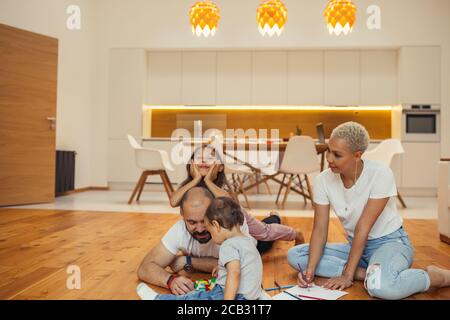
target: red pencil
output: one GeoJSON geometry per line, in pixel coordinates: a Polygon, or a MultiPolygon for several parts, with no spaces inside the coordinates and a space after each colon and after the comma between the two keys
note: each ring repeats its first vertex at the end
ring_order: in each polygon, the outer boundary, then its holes
{"type": "Polygon", "coordinates": [[[297,294],[297,296],[310,299],[317,300],[327,300],[327,299],[315,297],[304,295],[297,294]]]}

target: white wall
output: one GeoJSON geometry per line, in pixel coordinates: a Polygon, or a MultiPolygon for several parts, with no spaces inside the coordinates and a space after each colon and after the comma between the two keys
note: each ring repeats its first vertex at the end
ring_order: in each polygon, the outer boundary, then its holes
{"type": "Polygon", "coordinates": [[[60,150],[73,150],[77,151],[76,164],[76,188],[91,186],[91,131],[92,123],[91,119],[93,90],[93,48],[95,32],[92,0],[0,0],[0,23],[42,34],[59,39],[58,85],[57,98],[57,120],[56,147],[60,150]],[[78,31],[71,31],[66,28],[66,9],[71,3],[82,7],[82,29],[78,31]]]}
{"type": "Polygon", "coordinates": [[[116,49],[111,51],[110,64],[109,98],[108,127],[108,181],[121,182],[137,181],[141,172],[137,169],[134,159],[134,153],[129,144],[127,137],[129,133],[139,140],[142,134],[142,106],[146,100],[147,56],[147,52],[142,49],[116,49]]]}

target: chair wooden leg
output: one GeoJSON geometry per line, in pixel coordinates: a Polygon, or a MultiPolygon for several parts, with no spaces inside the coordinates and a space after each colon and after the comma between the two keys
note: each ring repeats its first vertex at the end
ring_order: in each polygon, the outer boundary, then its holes
{"type": "Polygon", "coordinates": [[[310,198],[312,206],[314,207],[313,197],[313,193],[309,179],[307,175],[305,173],[305,179],[307,186],[308,191],[310,198]]]}
{"type": "Polygon", "coordinates": [[[403,208],[406,209],[407,207],[402,197],[398,191],[397,192],[397,196],[403,208]]]}
{"type": "Polygon", "coordinates": [[[259,183],[256,185],[257,193],[258,194],[260,194],[260,192],[259,179],[258,172],[254,172],[253,176],[255,180],[256,183],[259,183]]]}
{"type": "Polygon", "coordinates": [[[163,174],[165,178],[168,183],[168,185],[167,183],[168,188],[171,192],[172,194],[174,191],[174,189],[169,177],[166,171],[164,169],[163,174]]]}
{"type": "Polygon", "coordinates": [[[278,203],[281,192],[285,179],[287,175],[288,174],[284,174],[283,176],[282,183],[281,182],[277,197],[275,203],[278,203]]]}
{"type": "Polygon", "coordinates": [[[160,171],[160,176],[164,186],[166,193],[168,195],[169,201],[173,192],[173,188],[169,178],[166,172],[166,171],[162,170],[164,171],[160,171]]]}
{"type": "Polygon", "coordinates": [[[234,189],[230,183],[228,178],[225,175],[225,184],[228,190],[227,190],[231,197],[237,202],[239,202],[237,195],[237,194],[234,190],[234,189]]]}
{"type": "Polygon", "coordinates": [[[306,206],[307,203],[307,199],[305,195],[305,191],[303,185],[300,175],[297,175],[299,182],[301,190],[301,191],[303,194],[304,202],[306,206]]]}
{"type": "Polygon", "coordinates": [[[165,170],[163,171],[167,182],[168,182],[168,187],[171,192],[171,195],[174,191],[174,189],[170,179],[166,171],[165,170]]]}
{"type": "Polygon", "coordinates": [[[272,195],[272,193],[270,189],[270,187],[267,180],[263,182],[265,183],[263,184],[265,184],[268,191],[268,194],[271,195],[272,195]]]}
{"type": "Polygon", "coordinates": [[[284,198],[282,203],[282,207],[284,207],[287,200],[288,195],[291,187],[291,185],[294,179],[294,175],[292,174],[291,173],[288,183],[288,185],[285,192],[284,198]]]}
{"type": "Polygon", "coordinates": [[[140,201],[140,197],[144,188],[149,175],[151,174],[147,172],[145,172],[145,177],[141,182],[141,183],[137,196],[136,201],[138,202],[140,201]]]}
{"type": "Polygon", "coordinates": [[[129,199],[128,204],[131,204],[133,201],[134,197],[140,188],[143,180],[147,175],[147,173],[145,170],[141,175],[134,189],[130,198],[129,199]]]}

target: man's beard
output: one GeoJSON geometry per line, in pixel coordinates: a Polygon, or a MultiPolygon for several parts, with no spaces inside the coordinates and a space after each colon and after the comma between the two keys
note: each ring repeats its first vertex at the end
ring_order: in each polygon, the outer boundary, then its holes
{"type": "Polygon", "coordinates": [[[192,237],[197,241],[202,244],[208,243],[211,239],[211,234],[207,231],[205,231],[201,233],[197,232],[195,232],[191,233],[192,237]],[[205,236],[201,238],[200,238],[197,236],[205,236]]]}

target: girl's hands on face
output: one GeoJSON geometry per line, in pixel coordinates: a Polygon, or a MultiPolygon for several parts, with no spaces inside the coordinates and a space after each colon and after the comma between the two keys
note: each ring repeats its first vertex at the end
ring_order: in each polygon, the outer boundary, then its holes
{"type": "Polygon", "coordinates": [[[194,181],[195,180],[199,181],[203,178],[202,177],[200,173],[199,169],[193,160],[192,162],[191,160],[190,167],[190,174],[194,181]]]}
{"type": "Polygon", "coordinates": [[[216,180],[219,171],[220,165],[216,164],[213,164],[209,169],[207,174],[204,179],[212,182],[216,180]]]}

